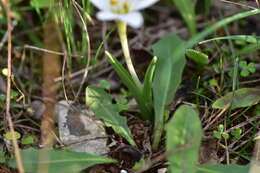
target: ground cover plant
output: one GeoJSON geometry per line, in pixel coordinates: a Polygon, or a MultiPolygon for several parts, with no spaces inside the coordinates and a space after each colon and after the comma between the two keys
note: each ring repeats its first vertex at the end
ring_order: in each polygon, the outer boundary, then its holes
{"type": "MultiPolygon", "coordinates": [[[[69,172],[110,172],[114,173],[137,172],[208,173],[242,172],[259,172],[259,106],[260,94],[259,81],[260,13],[258,1],[186,0],[61,0],[57,1],[49,0],[1,0],[0,13],[1,38],[0,47],[1,52],[0,101],[1,112],[0,135],[0,172],[69,172]],[[64,144],[58,131],[59,118],[55,117],[55,106],[59,100],[66,100],[82,106],[74,109],[86,109],[93,112],[95,119],[101,120],[107,132],[107,145],[110,151],[102,155],[96,155],[80,152],[72,152],[70,146],[64,144]]],[[[72,118],[72,122],[80,123],[72,118]]]]}

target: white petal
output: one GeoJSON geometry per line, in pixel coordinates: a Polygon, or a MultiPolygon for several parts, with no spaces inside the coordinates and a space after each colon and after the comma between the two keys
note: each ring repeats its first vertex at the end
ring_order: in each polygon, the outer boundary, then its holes
{"type": "Polygon", "coordinates": [[[101,10],[110,10],[110,7],[109,0],[90,0],[92,4],[93,2],[94,6],[95,6],[101,10]]]}
{"type": "Polygon", "coordinates": [[[133,9],[136,10],[140,10],[148,7],[151,6],[158,1],[160,0],[136,0],[134,1],[134,5],[133,9]]]}
{"type": "Polygon", "coordinates": [[[130,12],[130,13],[123,15],[118,16],[118,19],[122,21],[127,23],[130,26],[134,28],[139,28],[143,23],[143,18],[141,13],[139,12],[130,12]]]}
{"type": "Polygon", "coordinates": [[[118,17],[119,15],[112,13],[109,11],[101,11],[97,13],[97,18],[100,20],[106,21],[118,19],[118,17]]]}

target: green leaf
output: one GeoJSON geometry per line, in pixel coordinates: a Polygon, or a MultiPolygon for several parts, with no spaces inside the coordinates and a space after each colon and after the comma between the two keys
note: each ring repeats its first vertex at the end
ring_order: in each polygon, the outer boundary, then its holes
{"type": "Polygon", "coordinates": [[[250,44],[246,46],[244,46],[244,47],[240,49],[235,52],[234,57],[240,57],[249,53],[252,52],[259,50],[260,48],[259,44],[250,44]]]}
{"type": "MultiPolygon", "coordinates": [[[[260,89],[254,88],[243,88],[235,91],[234,94],[232,105],[231,109],[235,109],[238,108],[251,106],[257,104],[260,100],[260,89]]],[[[233,93],[233,92],[229,92],[229,93],[222,97],[218,99],[213,103],[212,107],[216,109],[224,109],[227,105],[231,104],[233,93]]]]}
{"type": "Polygon", "coordinates": [[[168,157],[170,164],[170,168],[172,172],[177,173],[183,173],[185,172],[190,173],[194,173],[196,170],[196,163],[198,159],[199,153],[198,155],[201,140],[202,136],[202,132],[200,120],[198,114],[194,111],[192,107],[185,105],[183,105],[177,109],[172,118],[166,127],[166,144],[167,152],[170,152],[176,150],[173,154],[168,157]],[[186,144],[187,148],[181,149],[177,148],[185,146],[186,144]]]}
{"type": "Polygon", "coordinates": [[[248,64],[248,69],[251,73],[255,73],[256,70],[255,63],[252,62],[248,64]]]}
{"type": "Polygon", "coordinates": [[[244,166],[233,164],[225,165],[221,164],[218,164],[214,165],[202,165],[197,168],[198,171],[195,173],[248,173],[249,171],[249,165],[244,166]]]}
{"type": "MultiPolygon", "coordinates": [[[[257,10],[253,10],[240,13],[234,15],[226,18],[210,26],[203,31],[198,34],[183,44],[181,44],[175,45],[174,50],[175,50],[173,54],[172,53],[172,57],[180,57],[184,55],[186,51],[186,49],[190,48],[197,44],[200,41],[213,32],[217,29],[226,25],[232,22],[237,20],[242,19],[249,16],[260,14],[260,10],[256,9],[257,10]]],[[[155,149],[157,149],[161,134],[163,130],[163,126],[162,128],[157,128],[162,126],[163,125],[159,124],[161,125],[156,125],[157,127],[154,132],[154,136],[153,147],[155,149]]],[[[161,115],[164,113],[159,112],[160,113],[159,115],[161,115]]],[[[157,116],[158,114],[158,112],[157,111],[157,116]]],[[[154,98],[156,98],[155,95],[154,98]]]]}
{"type": "Polygon", "coordinates": [[[154,74],[155,69],[157,61],[157,57],[154,57],[149,66],[147,69],[144,80],[143,95],[144,101],[145,99],[145,105],[146,103],[147,107],[153,107],[153,101],[152,86],[154,74]]]}
{"type": "MultiPolygon", "coordinates": [[[[6,140],[12,140],[12,134],[10,130],[9,132],[5,133],[4,136],[6,140]]],[[[19,132],[15,131],[14,131],[16,139],[20,139],[21,138],[21,134],[19,132]]]]}
{"type": "Polygon", "coordinates": [[[210,79],[209,81],[209,85],[212,86],[218,86],[218,83],[216,79],[210,79]]]}
{"type": "Polygon", "coordinates": [[[15,5],[21,2],[23,0],[12,0],[9,2],[13,5],[15,5]]]}
{"type": "Polygon", "coordinates": [[[239,63],[239,67],[243,68],[247,68],[247,62],[245,61],[240,61],[239,63]]]}
{"type": "Polygon", "coordinates": [[[4,94],[0,94],[0,99],[3,103],[6,99],[6,96],[4,94]]]}
{"type": "Polygon", "coordinates": [[[188,57],[196,63],[201,66],[207,65],[209,62],[208,55],[205,54],[199,51],[192,49],[187,49],[186,52],[187,57],[188,57]]]}
{"type": "Polygon", "coordinates": [[[109,90],[111,87],[111,83],[106,80],[101,80],[100,79],[99,84],[98,86],[105,89],[109,90]]]}
{"type": "Polygon", "coordinates": [[[10,94],[10,98],[13,99],[17,97],[19,95],[18,92],[17,92],[13,90],[11,90],[10,94]]]}
{"type": "Polygon", "coordinates": [[[229,138],[229,134],[225,132],[224,132],[221,134],[224,139],[228,139],[229,138]]]}
{"type": "Polygon", "coordinates": [[[20,142],[24,145],[28,144],[32,144],[37,140],[36,136],[29,136],[25,138],[20,142]]]}
{"type": "Polygon", "coordinates": [[[231,131],[231,135],[235,137],[237,139],[239,139],[240,138],[242,133],[242,129],[238,128],[235,129],[231,131]]]}
{"type": "Polygon", "coordinates": [[[133,139],[130,131],[127,125],[125,117],[119,115],[119,112],[122,110],[121,107],[116,104],[112,104],[112,97],[104,91],[104,89],[92,86],[90,86],[86,88],[86,104],[95,114],[95,116],[103,120],[106,124],[107,125],[112,127],[116,133],[117,133],[121,135],[126,138],[128,142],[132,145],[136,145],[133,139]]]}
{"type": "Polygon", "coordinates": [[[224,130],[224,126],[225,125],[221,124],[218,126],[218,130],[222,133],[224,130]]]}
{"type": "Polygon", "coordinates": [[[193,1],[191,0],[172,0],[184,19],[188,26],[190,31],[193,36],[195,35],[197,31],[196,28],[196,17],[193,5],[193,1]]]}
{"type": "MultiPolygon", "coordinates": [[[[45,172],[52,173],[56,173],[60,172],[65,173],[78,173],[82,170],[91,166],[98,164],[115,162],[115,160],[106,157],[100,156],[96,156],[85,153],[73,152],[60,151],[50,150],[39,150],[31,148],[24,150],[21,151],[21,152],[23,164],[27,173],[33,173],[37,172],[37,168],[41,166],[43,167],[48,165],[48,170],[45,172]],[[39,156],[41,156],[41,159],[39,159],[39,156]]],[[[13,167],[17,167],[15,162],[14,159],[11,163],[12,168],[13,167]]]]}
{"type": "Polygon", "coordinates": [[[242,72],[241,70],[240,74],[242,77],[246,77],[249,76],[249,71],[246,69],[242,69],[242,72]]]}
{"type": "Polygon", "coordinates": [[[213,136],[218,139],[221,139],[221,133],[218,131],[214,130],[213,132],[213,136]]]}
{"type": "Polygon", "coordinates": [[[249,43],[260,44],[260,36],[244,35],[234,35],[232,36],[216,37],[216,38],[205,40],[200,42],[200,44],[202,44],[213,41],[220,40],[241,40],[245,41],[249,43]]]}
{"type": "Polygon", "coordinates": [[[37,9],[46,8],[47,8],[51,7],[54,3],[54,1],[52,0],[31,0],[30,5],[31,3],[31,6],[37,9]]]}
{"type": "Polygon", "coordinates": [[[125,86],[127,87],[135,99],[141,111],[142,119],[147,120],[152,120],[152,107],[148,107],[148,106],[146,103],[146,101],[143,96],[143,91],[136,85],[131,76],[125,69],[119,61],[108,52],[106,50],[106,54],[108,58],[110,63],[114,69],[115,70],[125,86]]]}
{"type": "Polygon", "coordinates": [[[6,162],[5,153],[1,151],[0,152],[0,163],[5,163],[6,162]]]}
{"type": "Polygon", "coordinates": [[[208,15],[212,7],[211,8],[212,4],[212,0],[198,0],[200,1],[196,1],[196,6],[195,8],[196,12],[201,14],[202,12],[203,14],[204,15],[208,15]]]}
{"type": "Polygon", "coordinates": [[[175,56],[174,53],[178,48],[178,46],[183,45],[185,42],[175,35],[168,35],[162,39],[153,46],[153,50],[155,55],[158,59],[155,70],[154,74],[153,85],[153,91],[154,101],[153,103],[155,112],[154,133],[154,140],[153,149],[157,148],[163,130],[165,109],[168,104],[172,101],[175,95],[176,91],[179,86],[181,82],[183,69],[186,63],[185,57],[183,53],[179,56],[175,56]]]}

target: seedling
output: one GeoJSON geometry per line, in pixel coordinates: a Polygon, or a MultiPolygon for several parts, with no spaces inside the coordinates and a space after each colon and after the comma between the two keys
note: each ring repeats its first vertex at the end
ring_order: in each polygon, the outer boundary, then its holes
{"type": "Polygon", "coordinates": [[[253,62],[250,62],[248,65],[247,61],[240,61],[239,64],[239,66],[241,69],[240,75],[243,77],[245,77],[249,76],[250,72],[251,74],[255,73],[256,70],[255,65],[253,62]]]}
{"type": "Polygon", "coordinates": [[[223,139],[228,139],[229,138],[229,134],[225,132],[224,131],[224,126],[225,125],[221,124],[218,126],[218,130],[214,130],[213,132],[213,136],[218,139],[225,138],[223,139]]]}
{"type": "Polygon", "coordinates": [[[234,138],[235,136],[235,139],[239,139],[240,138],[242,133],[242,129],[238,128],[237,128],[233,130],[232,129],[231,134],[234,138]]]}

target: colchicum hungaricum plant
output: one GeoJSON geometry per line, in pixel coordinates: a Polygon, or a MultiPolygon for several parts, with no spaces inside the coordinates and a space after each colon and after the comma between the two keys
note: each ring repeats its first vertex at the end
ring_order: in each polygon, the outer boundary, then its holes
{"type": "MultiPolygon", "coordinates": [[[[260,13],[260,10],[254,10],[238,14],[225,19],[209,27],[202,32],[196,35],[191,39],[187,41],[182,40],[177,36],[172,34],[164,37],[153,46],[153,51],[154,57],[147,69],[145,75],[143,83],[139,79],[132,63],[127,38],[127,25],[136,28],[140,27],[143,23],[143,18],[139,10],[147,8],[159,0],[89,0],[100,10],[97,14],[97,18],[104,21],[109,21],[114,20],[116,23],[128,72],[120,62],[107,51],[105,53],[110,63],[119,76],[123,83],[129,90],[131,95],[135,98],[141,113],[139,118],[153,122],[153,142],[152,146],[153,150],[157,150],[159,146],[164,129],[166,132],[166,150],[171,153],[172,150],[185,145],[189,147],[185,150],[181,150],[168,157],[171,164],[171,169],[178,173],[183,171],[191,173],[196,171],[195,163],[197,162],[200,143],[202,135],[202,131],[199,117],[196,111],[192,107],[185,105],[180,106],[174,114],[172,119],[165,125],[166,120],[168,120],[170,111],[166,107],[171,103],[180,84],[182,79],[182,74],[186,63],[185,54],[190,58],[198,60],[198,56],[201,64],[206,64],[209,62],[206,56],[201,57],[200,53],[189,49],[217,29],[233,21],[252,15],[260,13]]],[[[118,133],[127,139],[131,145],[136,145],[127,126],[125,117],[120,116],[119,113],[123,108],[116,104],[112,104],[112,97],[101,88],[90,86],[86,88],[86,103],[94,112],[96,116],[103,119],[106,124],[110,126],[118,133]]]]}
{"type": "Polygon", "coordinates": [[[97,18],[101,20],[106,21],[115,20],[117,24],[118,30],[119,35],[126,63],[129,71],[132,76],[133,79],[140,89],[142,87],[139,79],[136,73],[132,63],[128,45],[126,27],[127,29],[127,24],[132,27],[135,28],[139,28],[143,23],[143,19],[142,14],[138,11],[140,10],[150,6],[159,0],[91,0],[91,1],[95,6],[101,10],[101,11],[97,13],[97,18]]]}
{"type": "MultiPolygon", "coordinates": [[[[153,111],[152,88],[152,80],[156,62],[158,58],[154,57],[154,58],[146,72],[145,78],[143,83],[140,81],[133,65],[130,54],[127,37],[127,25],[128,25],[134,28],[138,28],[142,26],[144,20],[142,15],[139,10],[146,8],[152,5],[159,0],[89,0],[100,10],[96,15],[99,20],[107,21],[111,21],[111,20],[116,22],[122,48],[125,60],[129,73],[125,70],[123,66],[106,50],[106,55],[107,55],[111,64],[117,72],[121,79],[123,83],[127,86],[129,90],[136,100],[141,111],[141,118],[145,120],[153,120],[153,111]]],[[[87,91],[87,96],[89,96],[88,93],[87,91]]]]}

